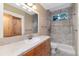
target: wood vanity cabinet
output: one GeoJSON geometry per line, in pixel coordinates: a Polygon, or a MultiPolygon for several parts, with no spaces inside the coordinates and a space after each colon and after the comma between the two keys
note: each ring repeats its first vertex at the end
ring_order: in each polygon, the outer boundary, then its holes
{"type": "Polygon", "coordinates": [[[50,49],[51,49],[50,40],[51,39],[49,39],[45,41],[34,48],[30,51],[29,52],[25,52],[22,54],[20,55],[25,56],[49,56],[51,52],[50,49]]]}

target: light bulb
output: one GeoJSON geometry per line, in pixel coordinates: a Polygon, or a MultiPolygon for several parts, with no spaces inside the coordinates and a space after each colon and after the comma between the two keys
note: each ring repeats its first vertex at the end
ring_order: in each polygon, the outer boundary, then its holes
{"type": "Polygon", "coordinates": [[[32,8],[34,9],[38,9],[37,8],[34,4],[32,8]]]}
{"type": "Polygon", "coordinates": [[[24,6],[23,7],[24,9],[28,9],[24,6]]]}
{"type": "Polygon", "coordinates": [[[27,3],[28,6],[33,6],[33,3],[27,3]]]}

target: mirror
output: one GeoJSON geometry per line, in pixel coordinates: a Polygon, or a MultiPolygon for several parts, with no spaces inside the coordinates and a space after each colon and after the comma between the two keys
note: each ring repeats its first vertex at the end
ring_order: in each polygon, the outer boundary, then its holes
{"type": "MultiPolygon", "coordinates": [[[[23,35],[31,34],[38,33],[38,14],[33,11],[32,8],[32,7],[25,5],[28,3],[21,3],[23,4],[17,3],[18,4],[14,3],[4,3],[4,11],[3,15],[4,27],[3,26],[4,34],[3,32],[4,37],[9,37],[23,35]]],[[[35,7],[35,4],[34,5],[35,7]]]]}

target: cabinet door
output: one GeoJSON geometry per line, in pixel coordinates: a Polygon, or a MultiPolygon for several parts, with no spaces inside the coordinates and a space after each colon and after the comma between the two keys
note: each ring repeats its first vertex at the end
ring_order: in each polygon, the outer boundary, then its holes
{"type": "Polygon", "coordinates": [[[42,42],[41,49],[42,49],[41,54],[43,56],[47,56],[51,53],[49,52],[50,50],[50,42],[51,41],[47,40],[43,43],[42,42]]]}
{"type": "Polygon", "coordinates": [[[42,54],[42,49],[40,44],[39,47],[38,45],[35,49],[34,47],[34,55],[37,56],[41,56],[42,54]]]}
{"type": "Polygon", "coordinates": [[[51,41],[47,40],[41,44],[34,49],[35,53],[34,51],[34,55],[39,56],[48,56],[50,53],[50,42],[51,41]]]}
{"type": "Polygon", "coordinates": [[[13,30],[15,37],[17,35],[21,35],[21,31],[22,33],[21,29],[22,25],[21,27],[21,19],[16,17],[13,17],[13,30]]]}
{"type": "Polygon", "coordinates": [[[45,50],[46,52],[47,50],[46,55],[50,55],[51,51],[51,46],[50,39],[46,41],[46,45],[45,50]]]}
{"type": "Polygon", "coordinates": [[[23,53],[23,54],[20,55],[24,56],[34,56],[34,50],[31,50],[31,51],[23,53]]]}
{"type": "Polygon", "coordinates": [[[42,43],[30,51],[21,55],[25,56],[49,56],[50,52],[50,47],[51,49],[50,44],[50,40],[46,40],[46,41],[42,43]]]}
{"type": "Polygon", "coordinates": [[[5,12],[3,17],[4,25],[4,37],[8,37],[13,35],[13,31],[11,30],[13,29],[12,26],[12,16],[8,14],[5,14],[5,12]]]}

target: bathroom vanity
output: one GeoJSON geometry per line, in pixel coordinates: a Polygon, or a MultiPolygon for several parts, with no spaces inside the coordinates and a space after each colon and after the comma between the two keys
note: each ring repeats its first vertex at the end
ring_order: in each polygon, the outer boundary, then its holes
{"type": "Polygon", "coordinates": [[[20,55],[25,56],[46,56],[50,55],[50,39],[46,39],[46,40],[40,43],[41,44],[36,44],[38,45],[34,47],[34,48],[27,52],[26,50],[25,52],[20,55]]]}
{"type": "Polygon", "coordinates": [[[31,40],[27,39],[20,41],[8,44],[0,46],[0,56],[46,56],[50,55],[50,47],[51,49],[50,42],[50,37],[48,36],[35,36],[37,37],[33,37],[31,40]]]}
{"type": "Polygon", "coordinates": [[[30,8],[26,9],[28,8],[24,9],[26,8],[22,8],[22,6],[26,7],[30,7],[26,5],[28,4],[26,3],[20,4],[18,7],[18,5],[14,3],[8,4],[10,3],[4,3],[4,6],[3,17],[4,15],[3,20],[4,26],[2,26],[3,28],[3,37],[1,38],[0,45],[0,56],[46,56],[50,55],[50,47],[51,49],[50,44],[50,37],[48,36],[42,35],[38,36],[36,36],[40,34],[37,33],[44,34],[42,33],[41,33],[39,27],[41,26],[38,26],[42,23],[38,23],[41,21],[38,21],[42,18],[39,18],[39,12],[35,11],[33,10],[35,9],[30,8]],[[34,36],[32,36],[32,35],[32,34],[35,35],[33,34],[38,34],[34,36]],[[31,10],[31,12],[29,11],[27,10],[31,10]],[[31,35],[32,37],[31,39],[31,35]]]}

